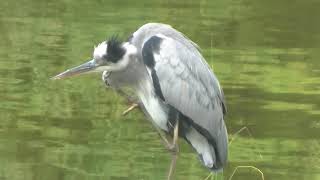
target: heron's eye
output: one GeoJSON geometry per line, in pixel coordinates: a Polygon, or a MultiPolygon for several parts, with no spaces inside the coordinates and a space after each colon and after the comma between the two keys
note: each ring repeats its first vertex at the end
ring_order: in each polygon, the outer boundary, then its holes
{"type": "Polygon", "coordinates": [[[108,57],[107,54],[104,54],[102,57],[102,58],[104,61],[108,61],[108,57]]]}

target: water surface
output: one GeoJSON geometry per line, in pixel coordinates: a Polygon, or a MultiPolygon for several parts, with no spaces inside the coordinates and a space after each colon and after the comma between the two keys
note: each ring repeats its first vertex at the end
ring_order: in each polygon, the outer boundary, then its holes
{"type": "MultiPolygon", "coordinates": [[[[287,0],[278,1],[230,0],[203,0],[199,1],[183,0],[168,1],[152,0],[133,1],[81,0],[19,0],[17,1],[0,1],[0,169],[0,179],[17,180],[57,180],[88,179],[92,180],[109,179],[117,180],[132,179],[165,179],[170,157],[151,125],[139,111],[134,111],[127,116],[120,116],[127,106],[126,101],[104,86],[100,79],[100,74],[84,76],[62,81],[49,81],[50,76],[90,59],[94,45],[114,34],[125,38],[146,22],[161,22],[169,24],[184,33],[200,46],[205,57],[214,70],[224,89],[228,107],[226,122],[230,136],[245,126],[249,128],[253,138],[246,132],[240,133],[230,147],[229,162],[223,173],[224,179],[228,179],[235,167],[239,165],[251,165],[260,168],[264,173],[266,179],[297,180],[305,179],[312,180],[320,180],[320,75],[319,52],[320,38],[319,12],[320,2],[316,0],[297,1],[287,0]]],[[[181,151],[176,170],[176,179],[191,180],[203,180],[209,172],[199,163],[196,155],[185,142],[180,141],[181,151]]],[[[232,178],[252,180],[260,179],[257,172],[243,169],[232,178]]]]}

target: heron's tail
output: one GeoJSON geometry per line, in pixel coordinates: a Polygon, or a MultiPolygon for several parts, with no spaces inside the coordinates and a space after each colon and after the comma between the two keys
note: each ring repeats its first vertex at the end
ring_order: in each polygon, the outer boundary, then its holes
{"type": "Polygon", "coordinates": [[[187,140],[197,152],[201,161],[203,164],[205,166],[211,170],[215,172],[220,172],[226,164],[227,163],[228,149],[228,140],[227,131],[223,119],[220,126],[220,132],[217,132],[217,137],[213,139],[214,138],[208,138],[204,136],[198,131],[193,127],[191,127],[187,133],[186,132],[185,136],[187,140]]]}
{"type": "Polygon", "coordinates": [[[220,172],[227,163],[228,153],[228,136],[226,127],[223,119],[222,118],[220,125],[220,132],[217,133],[217,137],[215,139],[214,143],[210,143],[211,148],[211,152],[212,156],[214,156],[216,160],[214,161],[216,162],[212,168],[209,168],[213,171],[216,172],[220,172]]]}

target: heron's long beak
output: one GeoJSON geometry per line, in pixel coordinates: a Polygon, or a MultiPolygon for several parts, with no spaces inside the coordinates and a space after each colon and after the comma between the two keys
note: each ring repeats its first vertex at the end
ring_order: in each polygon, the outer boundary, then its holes
{"type": "Polygon", "coordinates": [[[81,65],[67,70],[51,78],[51,79],[55,80],[73,76],[86,73],[93,72],[99,66],[93,61],[95,60],[91,60],[81,65]]]}

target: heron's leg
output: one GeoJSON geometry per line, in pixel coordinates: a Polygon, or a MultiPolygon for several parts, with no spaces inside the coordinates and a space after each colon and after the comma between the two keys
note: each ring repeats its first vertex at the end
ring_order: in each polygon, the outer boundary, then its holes
{"type": "Polygon", "coordinates": [[[163,131],[155,126],[153,127],[157,130],[159,137],[160,135],[160,139],[161,139],[163,144],[169,152],[170,151],[177,151],[175,150],[179,147],[175,147],[177,146],[177,142],[176,144],[173,143],[174,140],[173,139],[171,140],[171,139],[169,140],[165,134],[164,135],[163,131]],[[171,142],[169,141],[171,141],[173,142],[171,142]]]}
{"type": "Polygon", "coordinates": [[[167,149],[169,150],[169,146],[171,145],[168,140],[166,136],[161,129],[160,129],[155,126],[154,126],[157,131],[159,136],[161,137],[159,138],[163,141],[162,142],[167,149]]]}
{"type": "Polygon", "coordinates": [[[167,180],[171,180],[172,175],[173,176],[176,165],[176,163],[178,156],[179,149],[178,144],[178,135],[179,125],[179,121],[177,118],[176,123],[174,129],[173,137],[173,141],[171,145],[169,146],[169,150],[171,150],[172,154],[172,158],[169,171],[167,180]]]}

